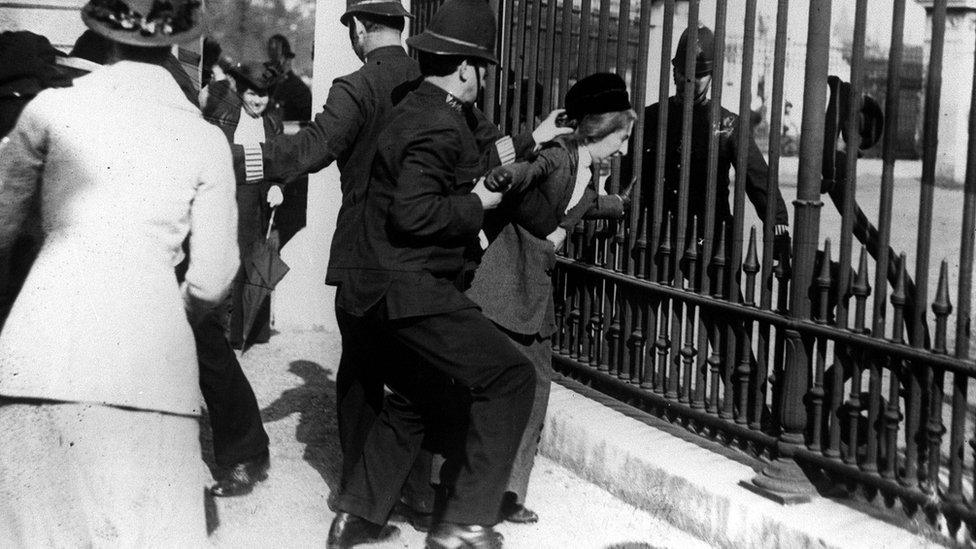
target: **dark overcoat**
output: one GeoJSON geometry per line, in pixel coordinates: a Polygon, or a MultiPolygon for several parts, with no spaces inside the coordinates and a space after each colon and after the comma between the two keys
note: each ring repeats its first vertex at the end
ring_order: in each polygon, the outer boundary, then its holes
{"type": "MultiPolygon", "coordinates": [[[[263,198],[269,186],[265,181],[247,181],[244,168],[243,156],[234,160],[235,177],[237,184],[238,222],[238,239],[242,254],[254,242],[263,237],[263,224],[270,213],[263,198]]],[[[235,156],[244,151],[240,146],[234,146],[234,135],[240,118],[242,102],[238,94],[231,88],[229,79],[211,83],[208,87],[207,99],[202,109],[203,116],[209,122],[219,127],[225,134],[235,156]]],[[[283,125],[277,110],[269,109],[262,116],[266,138],[270,138],[282,133],[283,125]]]]}
{"type": "MultiPolygon", "coordinates": [[[[704,225],[708,162],[708,144],[711,127],[710,118],[710,101],[693,106],[688,212],[688,224],[697,216],[699,227],[704,225]]],[[[730,168],[734,165],[738,152],[738,116],[722,107],[718,129],[718,170],[716,184],[715,229],[717,233],[722,222],[726,222],[731,231],[732,213],[730,207],[730,168]]],[[[677,218],[682,138],[682,103],[675,97],[670,97],[668,106],[667,139],[665,155],[663,212],[671,212],[677,218]]],[[[754,139],[750,135],[746,181],[746,195],[754,206],[760,218],[764,217],[768,200],[775,200],[775,224],[788,224],[788,214],[785,203],[778,188],[772,198],[767,191],[768,167],[754,139]]],[[[657,133],[660,105],[656,103],[645,108],[642,195],[649,205],[654,196],[657,133]]]]}
{"type": "Polygon", "coordinates": [[[463,107],[440,88],[428,82],[423,82],[394,108],[389,123],[379,136],[370,181],[365,193],[364,223],[359,224],[357,264],[342,267],[345,281],[336,303],[350,314],[361,315],[385,298],[389,319],[431,315],[476,307],[454,284],[467,259],[465,254],[481,230],[483,215],[480,199],[471,191],[477,178],[483,175],[484,164],[477,140],[463,107]]]}

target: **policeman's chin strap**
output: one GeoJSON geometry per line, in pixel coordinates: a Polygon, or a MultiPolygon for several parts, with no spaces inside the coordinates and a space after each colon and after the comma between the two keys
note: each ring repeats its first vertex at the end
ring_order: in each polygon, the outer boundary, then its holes
{"type": "MultiPolygon", "coordinates": [[[[482,90],[481,84],[482,84],[481,80],[480,71],[477,65],[474,66],[475,69],[476,75],[476,89],[480,94],[481,88],[482,90]]],[[[475,101],[477,100],[476,98],[475,101]]]]}
{"type": "Polygon", "coordinates": [[[706,87],[702,92],[696,95],[693,100],[694,104],[703,104],[707,102],[708,87],[706,87]]]}

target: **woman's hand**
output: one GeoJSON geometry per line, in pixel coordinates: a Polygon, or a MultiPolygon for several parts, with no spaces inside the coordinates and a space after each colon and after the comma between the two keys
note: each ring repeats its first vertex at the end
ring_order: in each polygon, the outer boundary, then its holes
{"type": "Polygon", "coordinates": [[[553,232],[549,234],[546,238],[553,246],[554,250],[558,252],[562,247],[566,239],[567,235],[567,231],[562,227],[557,227],[553,232]]]}
{"type": "Polygon", "coordinates": [[[274,208],[278,206],[282,203],[284,198],[282,188],[278,185],[274,185],[270,187],[267,196],[267,201],[270,207],[274,208]]]}

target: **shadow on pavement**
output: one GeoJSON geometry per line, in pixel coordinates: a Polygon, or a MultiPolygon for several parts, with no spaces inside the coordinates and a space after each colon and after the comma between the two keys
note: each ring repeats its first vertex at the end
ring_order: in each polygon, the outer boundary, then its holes
{"type": "Polygon", "coordinates": [[[268,423],[277,421],[296,413],[300,415],[295,437],[298,442],[305,444],[303,458],[320,474],[333,494],[337,489],[340,475],[341,459],[338,431],[335,416],[336,404],[335,400],[336,386],[328,371],[315,362],[304,360],[297,360],[289,363],[289,371],[303,379],[303,385],[284,391],[280,396],[261,411],[263,422],[268,423]]]}

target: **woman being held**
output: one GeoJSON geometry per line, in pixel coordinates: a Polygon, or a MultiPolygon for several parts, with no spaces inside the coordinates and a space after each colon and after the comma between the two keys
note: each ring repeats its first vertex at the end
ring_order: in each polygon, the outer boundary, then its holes
{"type": "Polygon", "coordinates": [[[284,200],[280,186],[269,184],[260,178],[261,155],[260,144],[283,132],[283,124],[278,110],[269,107],[269,92],[280,74],[270,65],[261,63],[248,63],[227,69],[229,79],[212,82],[202,94],[202,111],[205,119],[221,128],[232,146],[237,183],[238,225],[238,238],[242,267],[232,290],[232,311],[229,321],[230,341],[232,346],[241,347],[252,342],[265,343],[270,338],[270,300],[266,299],[259,311],[253,327],[248,334],[244,334],[243,311],[244,266],[247,262],[248,251],[255,242],[264,239],[271,210],[284,200]]]}
{"type": "Polygon", "coordinates": [[[555,253],[562,245],[569,231],[584,218],[617,218],[622,216],[629,200],[628,195],[602,194],[593,183],[592,166],[608,163],[613,157],[625,154],[636,115],[631,106],[624,82],[616,74],[598,73],[582,79],[569,90],[566,97],[566,115],[576,130],[545,145],[534,160],[496,168],[489,176],[492,186],[508,188],[502,206],[484,224],[490,241],[467,294],[536,366],[537,382],[534,407],[513,466],[502,517],[511,522],[537,522],[538,516],[524,506],[527,487],[548,403],[551,377],[551,337],[555,330],[552,273],[555,263],[555,253]]]}

